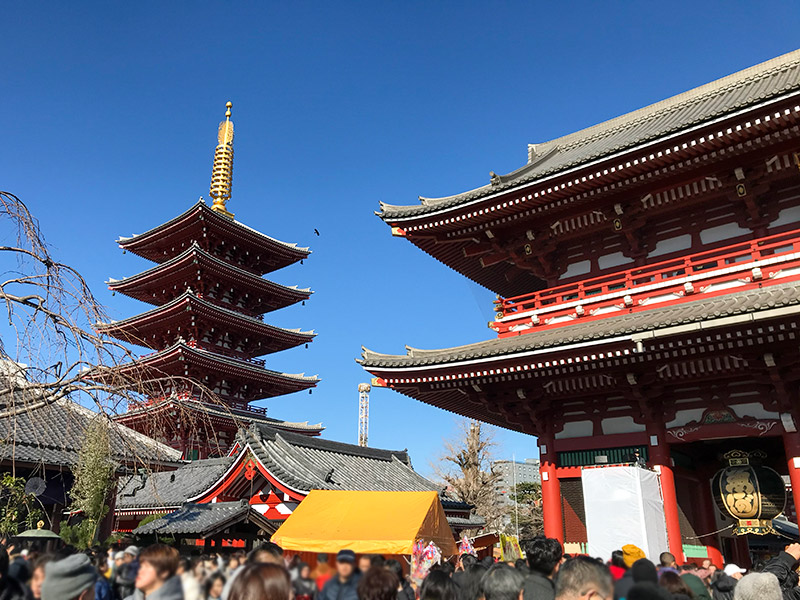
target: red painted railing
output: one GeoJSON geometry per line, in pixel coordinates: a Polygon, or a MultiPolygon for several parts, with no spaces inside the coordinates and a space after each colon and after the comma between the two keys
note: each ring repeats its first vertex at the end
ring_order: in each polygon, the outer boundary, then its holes
{"type": "Polygon", "coordinates": [[[800,263],[800,229],[699,253],[542,290],[532,293],[495,301],[497,318],[490,326],[502,336],[523,325],[546,325],[556,317],[571,316],[578,317],[589,316],[603,307],[618,306],[633,308],[654,295],[673,294],[687,295],[701,292],[710,285],[738,280],[747,284],[768,279],[795,262],[800,263]]]}

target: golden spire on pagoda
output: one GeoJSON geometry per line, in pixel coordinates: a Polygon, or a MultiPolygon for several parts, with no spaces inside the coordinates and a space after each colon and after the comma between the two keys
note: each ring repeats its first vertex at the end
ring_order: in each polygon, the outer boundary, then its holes
{"type": "Polygon", "coordinates": [[[232,104],[229,100],[226,105],[225,120],[220,123],[218,131],[218,144],[215,150],[210,189],[210,195],[213,201],[212,209],[232,219],[235,215],[226,209],[226,203],[231,198],[233,162],[233,146],[234,130],[233,123],[230,119],[232,104]]]}

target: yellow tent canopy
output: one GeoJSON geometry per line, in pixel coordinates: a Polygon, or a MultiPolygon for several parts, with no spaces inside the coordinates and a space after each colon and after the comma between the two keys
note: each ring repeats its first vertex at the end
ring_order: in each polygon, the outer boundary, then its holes
{"type": "Polygon", "coordinates": [[[422,539],[426,544],[433,540],[445,557],[458,553],[452,531],[447,521],[437,492],[408,492],[312,490],[270,539],[286,550],[332,553],[347,548],[359,554],[377,554],[410,555],[415,541],[422,539]]]}

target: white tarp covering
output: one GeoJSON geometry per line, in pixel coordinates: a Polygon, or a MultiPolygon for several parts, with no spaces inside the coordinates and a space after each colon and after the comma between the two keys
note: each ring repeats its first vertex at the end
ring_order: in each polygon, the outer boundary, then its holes
{"type": "Polygon", "coordinates": [[[634,544],[643,550],[648,558],[657,563],[660,553],[668,550],[664,507],[657,473],[639,467],[621,466],[583,468],[581,474],[588,541],[587,554],[606,560],[610,559],[612,551],[620,549],[627,544],[634,544]]]}

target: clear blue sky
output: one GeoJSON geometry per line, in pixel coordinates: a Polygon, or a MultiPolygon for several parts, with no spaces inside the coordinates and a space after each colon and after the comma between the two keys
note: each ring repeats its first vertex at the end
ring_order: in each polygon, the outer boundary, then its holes
{"type": "MultiPolygon", "coordinates": [[[[0,188],[18,194],[38,217],[57,256],[81,270],[116,319],[144,310],[144,305],[107,291],[103,282],[142,271],[149,264],[116,248],[115,237],[141,232],[180,213],[207,192],[217,124],[231,99],[236,130],[233,198],[229,207],[242,222],[273,236],[313,247],[312,259],[273,275],[278,282],[313,287],[312,301],[269,316],[276,325],[317,329],[319,336],[308,350],[299,348],[268,359],[270,368],[319,374],[323,381],[314,392],[268,401],[272,417],[325,422],[327,438],[355,442],[357,427],[357,384],[367,378],[355,361],[362,344],[379,351],[401,353],[405,344],[423,348],[444,347],[487,339],[492,296],[390,233],[373,212],[381,201],[411,205],[419,195],[448,195],[487,183],[490,169],[503,174],[525,163],[527,143],[541,142],[637,108],[794,49],[799,42],[800,10],[796,2],[694,2],[331,2],[5,3],[2,8],[0,79],[4,127],[0,152],[0,188]]],[[[370,442],[377,447],[407,448],[423,473],[454,428],[454,416],[387,390],[372,392],[370,442]]],[[[502,457],[537,455],[533,438],[501,431],[502,457]]]]}

